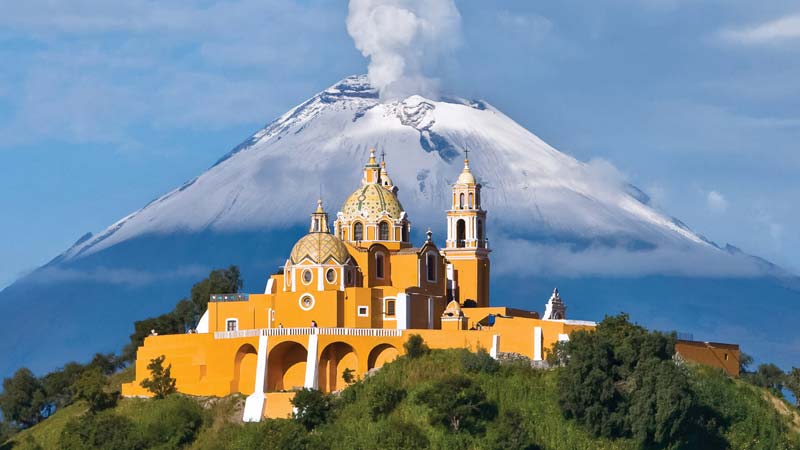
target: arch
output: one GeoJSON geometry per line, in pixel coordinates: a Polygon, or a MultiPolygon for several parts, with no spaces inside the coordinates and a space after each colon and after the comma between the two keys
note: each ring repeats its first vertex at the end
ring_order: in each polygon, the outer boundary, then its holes
{"type": "Polygon", "coordinates": [[[476,223],[477,233],[477,237],[478,241],[483,241],[484,237],[483,221],[481,219],[477,219],[476,223]]]}
{"type": "Polygon", "coordinates": [[[437,270],[438,272],[436,254],[432,251],[426,252],[426,274],[428,282],[435,282],[437,279],[437,270]]]}
{"type": "Polygon", "coordinates": [[[456,247],[460,248],[465,247],[466,229],[466,225],[464,219],[459,219],[456,224],[456,247]]]}
{"type": "Polygon", "coordinates": [[[350,369],[354,371],[358,371],[358,360],[356,352],[352,346],[343,342],[335,342],[326,346],[320,354],[319,362],[318,385],[320,390],[324,392],[332,392],[343,389],[346,385],[342,377],[345,370],[350,369]]]}
{"type": "Polygon", "coordinates": [[[247,395],[252,394],[254,390],[257,362],[257,350],[250,344],[243,344],[237,351],[234,358],[234,363],[233,378],[231,382],[231,392],[238,392],[247,395]]]}
{"type": "Polygon", "coordinates": [[[464,209],[465,197],[463,193],[462,192],[459,196],[459,209],[464,209]]]}
{"type": "Polygon", "coordinates": [[[360,222],[356,222],[353,226],[353,240],[355,241],[359,241],[363,240],[363,224],[360,222]]]}
{"type": "Polygon", "coordinates": [[[475,208],[474,199],[474,195],[473,193],[469,193],[469,198],[468,205],[470,209],[474,209],[475,208]]]}
{"type": "Polygon", "coordinates": [[[383,221],[379,223],[379,240],[386,241],[390,240],[389,239],[389,223],[383,221]]]}
{"type": "Polygon", "coordinates": [[[293,341],[287,341],[277,344],[269,353],[268,359],[267,382],[267,392],[290,390],[303,387],[305,382],[305,377],[307,354],[306,348],[302,345],[293,341]]]}
{"type": "Polygon", "coordinates": [[[408,223],[403,223],[402,227],[401,238],[403,242],[408,242],[409,240],[409,227],[408,223]]]}
{"type": "Polygon", "coordinates": [[[378,345],[371,350],[368,359],[368,368],[369,370],[382,367],[383,365],[392,361],[399,355],[398,349],[390,344],[383,343],[378,345]]]}

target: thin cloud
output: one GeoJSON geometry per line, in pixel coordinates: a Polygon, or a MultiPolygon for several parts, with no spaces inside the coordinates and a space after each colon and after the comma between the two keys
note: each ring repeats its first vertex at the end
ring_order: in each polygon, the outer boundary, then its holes
{"type": "Polygon", "coordinates": [[[718,213],[722,213],[726,211],[728,207],[728,203],[726,198],[722,194],[715,190],[711,190],[713,191],[708,192],[706,200],[709,208],[712,212],[718,213]]]}
{"type": "Polygon", "coordinates": [[[789,15],[763,23],[737,28],[726,29],[719,32],[719,37],[725,41],[731,43],[747,45],[765,45],[785,43],[791,41],[796,42],[800,42],[800,14],[789,15]]]}

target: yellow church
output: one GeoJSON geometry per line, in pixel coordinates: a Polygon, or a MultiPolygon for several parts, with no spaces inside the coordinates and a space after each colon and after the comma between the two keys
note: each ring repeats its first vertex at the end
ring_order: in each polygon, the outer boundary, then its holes
{"type": "MultiPolygon", "coordinates": [[[[546,304],[541,317],[537,312],[490,305],[490,250],[486,236],[486,212],[481,205],[481,187],[470,170],[468,158],[452,189],[452,203],[446,214],[447,236],[445,248],[436,247],[428,230],[426,241],[416,247],[409,241],[411,223],[398,198],[398,190],[388,174],[385,162],[379,164],[372,149],[360,185],[345,201],[331,228],[321,200],[311,214],[309,232],[296,242],[280,273],[270,276],[263,293],[213,295],[195,333],[148,336],[137,352],[135,381],[122,385],[123,396],[150,396],[139,383],[150,375],[147,366],[151,359],[164,355],[180,392],[199,396],[224,396],[236,393],[246,394],[244,421],[290,416],[293,393],[303,387],[332,392],[344,388],[343,373],[348,369],[362,377],[403,353],[403,344],[411,334],[420,334],[430,348],[485,348],[495,359],[504,352],[522,355],[541,362],[554,342],[568,340],[571,331],[594,328],[595,322],[567,320],[565,305],[556,289],[546,304]]],[[[738,346],[703,343],[684,343],[686,357],[738,372],[738,346]]]]}

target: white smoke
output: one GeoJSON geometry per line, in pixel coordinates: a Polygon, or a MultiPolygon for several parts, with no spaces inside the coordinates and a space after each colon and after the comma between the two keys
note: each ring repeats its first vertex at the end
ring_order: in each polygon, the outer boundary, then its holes
{"type": "Polygon", "coordinates": [[[368,75],[371,84],[380,90],[382,99],[417,94],[428,96],[436,96],[438,80],[426,76],[425,70],[433,67],[460,43],[460,26],[461,18],[453,0],[350,0],[347,21],[347,29],[357,48],[365,57],[369,58],[368,75]]]}

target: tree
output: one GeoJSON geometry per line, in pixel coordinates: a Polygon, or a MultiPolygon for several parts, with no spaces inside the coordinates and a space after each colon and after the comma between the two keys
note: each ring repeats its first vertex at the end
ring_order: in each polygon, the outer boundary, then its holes
{"type": "Polygon", "coordinates": [[[485,349],[479,348],[475,353],[465,350],[462,352],[461,359],[462,366],[465,371],[473,373],[478,373],[482,372],[487,373],[495,373],[499,368],[499,363],[493,358],[489,354],[485,349]]]}
{"type": "Polygon", "coordinates": [[[105,412],[101,414],[90,414],[74,418],[67,422],[60,436],[59,447],[65,450],[101,449],[116,450],[137,450],[146,448],[145,444],[138,434],[134,424],[129,418],[105,412]]]}
{"type": "Polygon", "coordinates": [[[332,405],[330,397],[318,390],[304,388],[297,392],[291,402],[296,410],[294,414],[294,419],[301,424],[309,431],[328,421],[332,409],[332,405]]]}
{"type": "Polygon", "coordinates": [[[566,417],[575,419],[596,436],[617,437],[636,437],[643,446],[653,444],[666,445],[675,441],[689,420],[689,411],[695,402],[686,373],[673,362],[675,335],[652,332],[629,322],[626,314],[617,316],[607,317],[592,331],[574,331],[562,349],[566,354],[558,358],[565,363],[558,373],[559,404],[566,417]]]}
{"type": "Polygon", "coordinates": [[[160,316],[148,318],[134,323],[134,333],[130,335],[130,342],[124,347],[120,360],[130,362],[135,360],[136,352],[153,329],[159,334],[171,334],[184,333],[186,329],[195,327],[201,315],[206,311],[209,299],[212,294],[219,294],[238,293],[244,284],[238,267],[233,265],[225,269],[217,269],[210,272],[208,277],[193,285],[189,299],[184,298],[178,302],[173,310],[160,316]]]}
{"type": "Polygon", "coordinates": [[[371,417],[374,421],[381,417],[389,415],[405,397],[407,392],[404,389],[393,386],[387,383],[383,378],[373,380],[369,380],[367,391],[367,407],[371,417]]]}
{"type": "Polygon", "coordinates": [[[350,368],[345,368],[342,374],[342,378],[345,383],[349,385],[350,384],[352,384],[355,380],[354,370],[350,368]]]}
{"type": "Polygon", "coordinates": [[[147,367],[151,373],[151,377],[145,379],[139,384],[143,387],[149,390],[158,399],[163,399],[168,395],[176,392],[176,380],[171,377],[171,364],[164,370],[163,365],[166,356],[162,355],[151,360],[147,367]]]}
{"type": "Polygon", "coordinates": [[[72,402],[75,396],[74,389],[74,385],[86,369],[84,365],[75,362],[71,362],[66,364],[58,370],[49,373],[42,377],[40,381],[46,394],[47,399],[58,407],[64,406],[72,402]]]}
{"type": "Polygon", "coordinates": [[[759,365],[756,371],[748,374],[744,379],[755,385],[769,390],[775,395],[779,397],[783,396],[782,392],[785,380],[785,375],[781,369],[774,364],[773,363],[759,365]]]}
{"type": "Polygon", "coordinates": [[[429,348],[424,342],[424,340],[421,335],[417,334],[412,334],[404,344],[404,348],[406,352],[406,356],[410,358],[417,358],[429,352],[429,348]]]}
{"type": "Polygon", "coordinates": [[[15,422],[24,427],[32,426],[41,420],[40,410],[46,400],[46,394],[40,382],[28,368],[21,368],[10,378],[6,378],[3,382],[3,392],[0,396],[0,409],[6,419],[15,422]]]}
{"type": "Polygon", "coordinates": [[[443,379],[420,391],[417,396],[417,402],[427,407],[429,411],[429,420],[431,424],[440,424],[445,426],[453,432],[464,431],[475,433],[483,431],[485,421],[495,418],[496,408],[494,404],[487,400],[485,394],[477,384],[473,383],[471,379],[462,375],[457,375],[452,377],[443,379]]]}
{"type": "Polygon", "coordinates": [[[786,388],[791,391],[795,398],[796,406],[800,409],[800,368],[793,367],[789,373],[787,373],[785,382],[786,388]]]}
{"type": "Polygon", "coordinates": [[[74,388],[76,398],[85,400],[88,404],[90,412],[96,412],[114,405],[117,395],[105,392],[107,379],[98,367],[92,367],[84,372],[75,384],[74,388]]]}
{"type": "Polygon", "coordinates": [[[532,437],[525,421],[525,416],[521,411],[515,410],[507,410],[502,412],[498,418],[491,425],[487,433],[485,443],[487,449],[493,450],[517,449],[522,450],[539,450],[539,447],[533,443],[532,437]]]}

